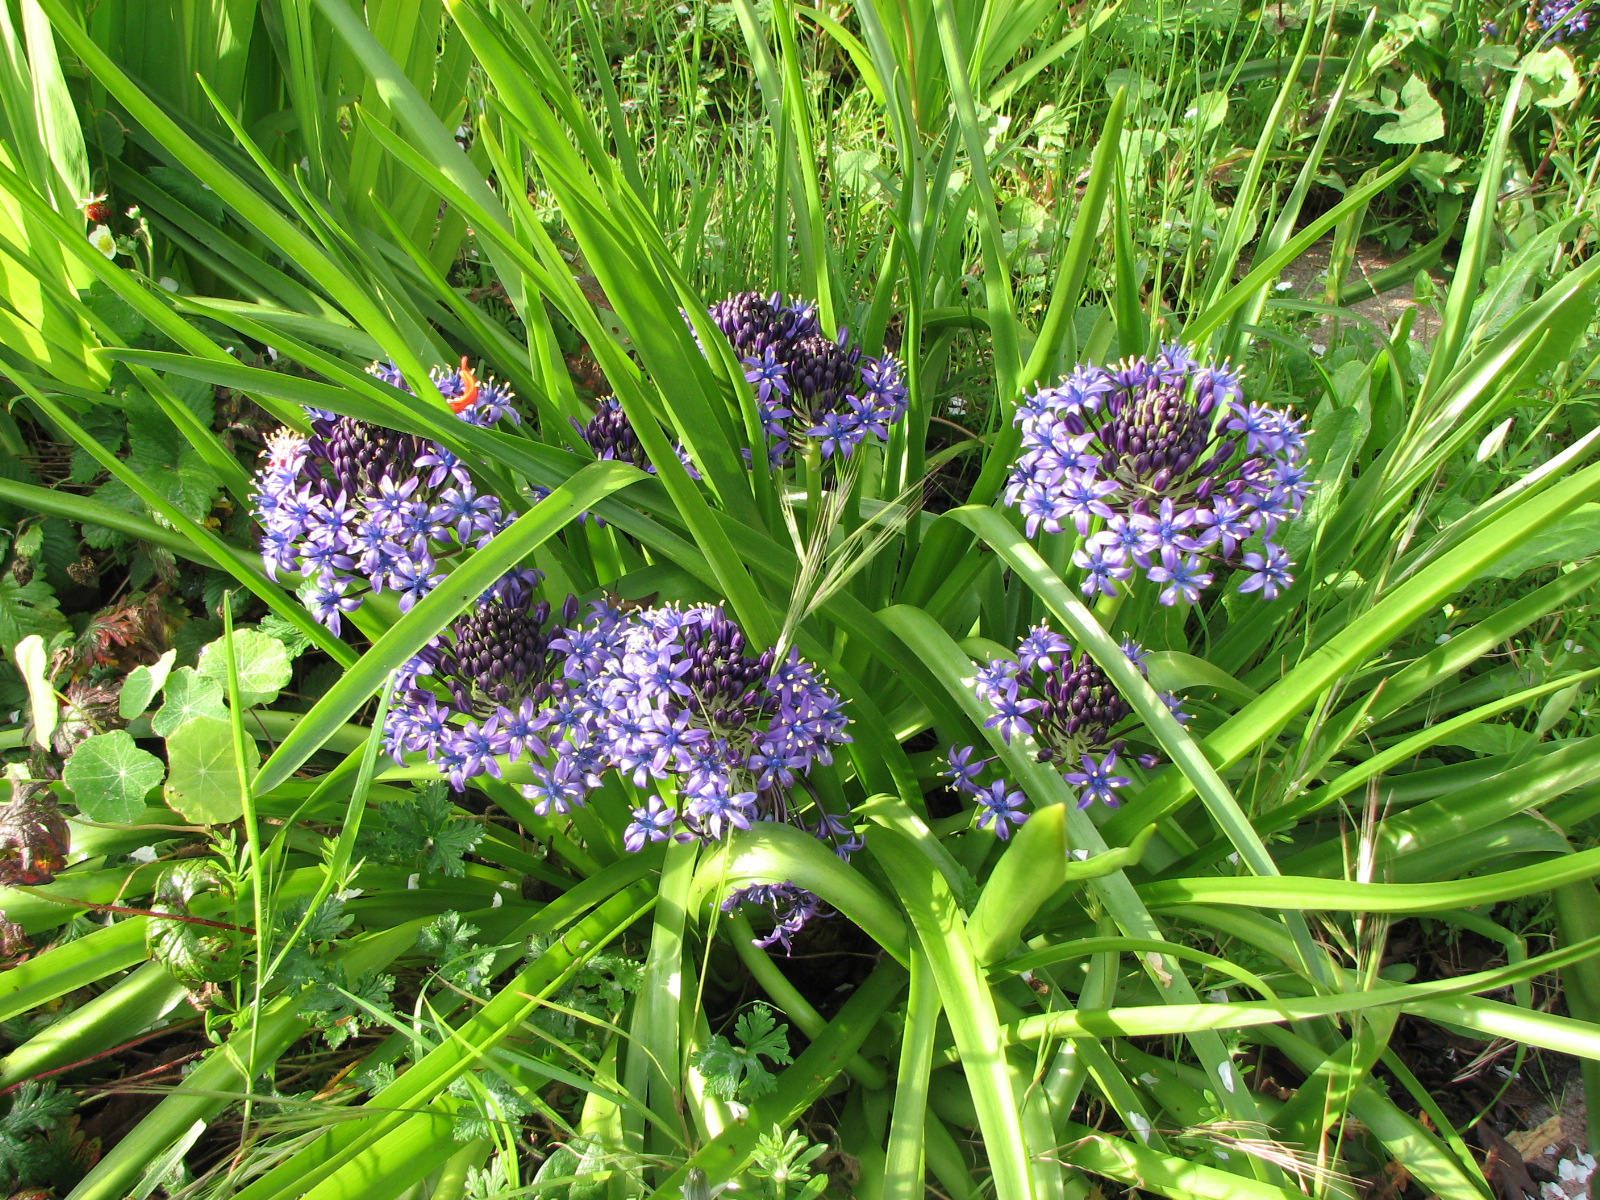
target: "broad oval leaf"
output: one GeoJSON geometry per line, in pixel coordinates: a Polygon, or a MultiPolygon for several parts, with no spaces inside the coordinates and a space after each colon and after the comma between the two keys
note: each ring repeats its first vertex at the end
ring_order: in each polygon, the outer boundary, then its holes
{"type": "Polygon", "coordinates": [[[123,720],[132,720],[143,714],[150,703],[161,691],[171,671],[176,655],[176,650],[169,650],[154,664],[136,666],[126,677],[118,699],[118,711],[123,720]]]}

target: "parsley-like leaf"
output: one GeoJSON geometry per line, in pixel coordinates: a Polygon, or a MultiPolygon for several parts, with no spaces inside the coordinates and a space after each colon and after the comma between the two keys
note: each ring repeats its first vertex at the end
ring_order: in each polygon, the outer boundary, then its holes
{"type": "Polygon", "coordinates": [[[785,1028],[778,1025],[769,1007],[758,1005],[740,1017],[735,1026],[736,1035],[743,1046],[737,1046],[721,1035],[714,1035],[703,1049],[695,1056],[694,1065],[705,1078],[707,1090],[724,1100],[752,1099],[773,1090],[776,1085],[775,1077],[761,1061],[762,1056],[779,1065],[793,1062],[785,1028]]]}
{"type": "Polygon", "coordinates": [[[463,857],[472,851],[485,835],[484,827],[460,813],[448,798],[446,786],[440,782],[423,787],[411,800],[391,802],[382,807],[380,820],[368,824],[363,828],[362,846],[371,859],[391,865],[416,867],[420,873],[460,877],[465,874],[463,857]],[[368,829],[372,830],[370,839],[365,835],[368,829]]]}

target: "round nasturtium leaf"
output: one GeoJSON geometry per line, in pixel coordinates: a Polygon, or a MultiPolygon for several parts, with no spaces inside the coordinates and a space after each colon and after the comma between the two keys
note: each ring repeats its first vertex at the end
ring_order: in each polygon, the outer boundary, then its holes
{"type": "MultiPolygon", "coordinates": [[[[186,820],[199,824],[221,824],[237,819],[243,812],[244,792],[235,758],[232,728],[229,722],[209,717],[197,717],[178,728],[167,739],[169,773],[165,793],[168,804],[186,820]]],[[[252,772],[260,758],[254,742],[247,739],[245,768],[252,772]]]]}
{"type": "MultiPolygon", "coordinates": [[[[233,649],[237,667],[240,704],[245,707],[272,702],[291,677],[292,667],[286,648],[278,639],[253,629],[240,629],[233,634],[233,649]]],[[[226,639],[220,639],[202,647],[197,670],[200,676],[217,680],[225,695],[228,685],[228,659],[226,639]]]]}
{"type": "Polygon", "coordinates": [[[213,679],[200,675],[192,668],[184,667],[172,673],[165,686],[163,704],[151,720],[152,730],[159,736],[168,737],[181,726],[201,716],[223,721],[227,720],[228,713],[222,699],[224,687],[213,679]]]}
{"type": "Polygon", "coordinates": [[[161,782],[164,772],[160,758],[138,747],[126,731],[119,730],[89,737],[78,746],[63,768],[62,779],[71,790],[82,814],[94,822],[125,823],[134,821],[143,812],[145,796],[161,782]]]}

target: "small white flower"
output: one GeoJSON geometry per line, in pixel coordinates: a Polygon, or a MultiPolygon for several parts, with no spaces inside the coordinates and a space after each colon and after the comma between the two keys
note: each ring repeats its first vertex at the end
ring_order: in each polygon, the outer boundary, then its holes
{"type": "Polygon", "coordinates": [[[491,908],[498,908],[502,906],[503,902],[503,895],[497,891],[492,897],[491,908]]]}
{"type": "Polygon", "coordinates": [[[348,888],[336,893],[336,898],[341,902],[347,902],[356,898],[364,894],[364,889],[356,888],[348,888]]]}
{"type": "Polygon", "coordinates": [[[170,293],[177,294],[180,290],[180,285],[177,280],[169,276],[161,276],[158,281],[158,286],[170,293]]]}
{"type": "Polygon", "coordinates": [[[1159,1083],[1159,1077],[1152,1072],[1148,1071],[1138,1076],[1138,1081],[1147,1086],[1153,1086],[1159,1083]]]}
{"type": "Polygon", "coordinates": [[[93,227],[88,233],[88,239],[107,259],[115,259],[117,252],[116,240],[108,226],[101,224],[93,227]]]}
{"type": "Polygon", "coordinates": [[[418,890],[420,883],[420,873],[414,873],[408,876],[406,886],[407,890],[418,890]]]}
{"type": "Polygon", "coordinates": [[[1153,1128],[1152,1124],[1144,1115],[1131,1110],[1127,1115],[1128,1123],[1142,1140],[1148,1141],[1153,1128]]]}
{"type": "Polygon", "coordinates": [[[1219,989],[1207,993],[1207,998],[1210,1002],[1220,1004],[1229,1003],[1231,998],[1228,992],[1224,989],[1219,989]]]}
{"type": "Polygon", "coordinates": [[[1237,1091],[1237,1074],[1231,1062],[1225,1062],[1219,1065],[1218,1071],[1219,1079],[1223,1086],[1230,1094],[1237,1091]]]}
{"type": "Polygon", "coordinates": [[[155,846],[142,846],[136,848],[128,853],[128,858],[135,862],[142,864],[148,864],[155,861],[157,857],[155,846]]]}
{"type": "Polygon", "coordinates": [[[1447,632],[1439,635],[1435,638],[1435,643],[1442,646],[1452,640],[1453,635],[1447,632]]]}

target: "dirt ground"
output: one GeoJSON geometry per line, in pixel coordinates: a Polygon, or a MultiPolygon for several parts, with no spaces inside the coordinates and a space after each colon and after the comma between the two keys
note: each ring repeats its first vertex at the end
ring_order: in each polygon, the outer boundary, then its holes
{"type": "MultiPolygon", "coordinates": [[[[1402,316],[1409,308],[1417,311],[1411,337],[1424,345],[1429,344],[1439,328],[1439,316],[1430,308],[1414,301],[1412,284],[1408,281],[1399,287],[1351,305],[1352,310],[1374,321],[1389,335],[1402,316]]],[[[1331,238],[1317,243],[1284,271],[1283,279],[1293,285],[1293,295],[1305,299],[1321,299],[1330,259],[1331,238]]],[[[1362,243],[1347,278],[1351,284],[1395,264],[1401,256],[1389,253],[1376,244],[1362,243]]],[[[1436,268],[1429,273],[1441,290],[1448,285],[1448,276],[1436,268]]],[[[1319,327],[1331,334],[1336,324],[1336,318],[1325,318],[1319,327]]]]}

